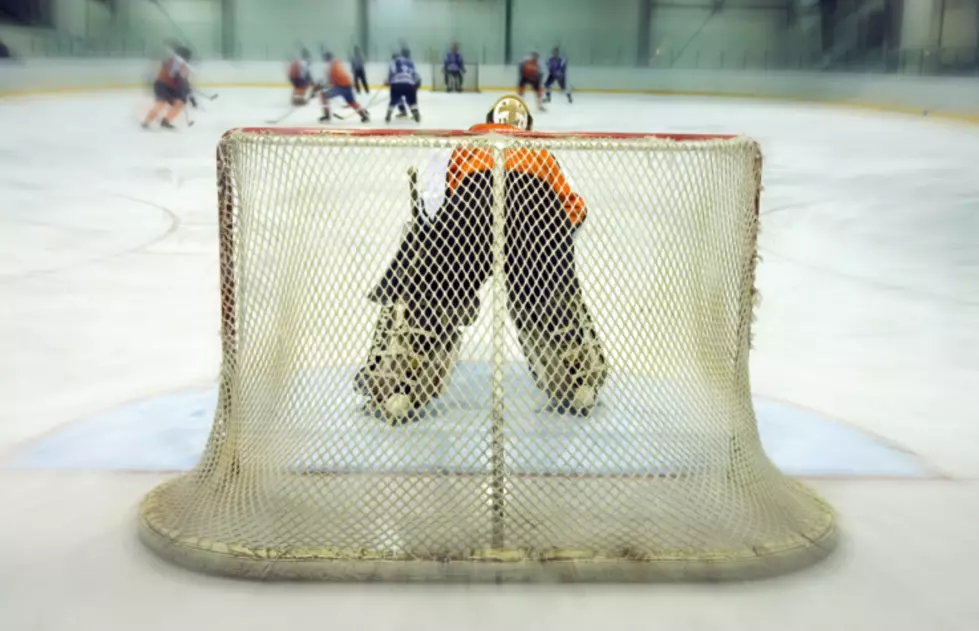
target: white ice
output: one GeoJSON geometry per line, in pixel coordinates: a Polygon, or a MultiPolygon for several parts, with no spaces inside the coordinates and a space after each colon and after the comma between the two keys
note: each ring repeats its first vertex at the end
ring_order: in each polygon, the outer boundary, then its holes
{"type": "MultiPolygon", "coordinates": [[[[212,383],[219,361],[214,147],[228,127],[259,124],[281,112],[282,90],[226,89],[202,111],[192,111],[196,125],[174,134],[141,131],[136,124],[149,104],[140,91],[0,100],[0,474],[0,629],[156,629],[322,627],[352,629],[593,629],[597,627],[687,629],[975,629],[979,615],[979,236],[979,128],[927,118],[824,106],[706,98],[580,95],[574,106],[557,101],[537,121],[539,129],[743,133],[760,140],[766,155],[759,285],[762,292],[751,369],[755,394],[817,411],[916,455],[939,479],[809,479],[840,511],[844,543],[826,563],[792,576],[759,583],[720,586],[382,587],[371,585],[262,585],[203,577],[172,567],[143,550],[135,538],[135,503],[168,474],[162,472],[23,468],[6,465],[69,424],[133,401],[212,383]]],[[[457,128],[479,121],[496,95],[422,95],[424,127],[457,128]]],[[[287,121],[292,124],[314,124],[312,107],[287,121]]]]}

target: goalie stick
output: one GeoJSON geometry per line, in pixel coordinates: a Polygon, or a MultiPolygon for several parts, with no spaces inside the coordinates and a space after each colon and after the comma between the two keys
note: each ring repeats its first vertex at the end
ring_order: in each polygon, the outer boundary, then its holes
{"type": "Polygon", "coordinates": [[[411,205],[411,220],[404,226],[403,235],[394,259],[378,284],[370,293],[368,297],[372,302],[383,304],[390,299],[392,291],[399,291],[403,275],[414,266],[416,257],[421,248],[420,240],[422,224],[428,221],[424,206],[424,202],[418,192],[417,183],[418,175],[416,167],[409,167],[407,171],[409,183],[409,189],[411,205]]]}

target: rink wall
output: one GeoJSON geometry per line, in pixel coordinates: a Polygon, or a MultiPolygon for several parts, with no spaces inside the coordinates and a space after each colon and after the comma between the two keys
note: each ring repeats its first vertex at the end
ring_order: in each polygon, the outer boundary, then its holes
{"type": "MultiPolygon", "coordinates": [[[[835,103],[957,118],[979,123],[979,79],[898,75],[772,71],[750,71],[685,70],[610,67],[573,67],[569,78],[576,90],[621,93],[683,94],[800,100],[835,103]]],[[[24,94],[135,88],[146,85],[155,73],[158,62],[134,60],[67,60],[34,60],[0,65],[0,97],[24,94]]],[[[213,87],[261,87],[284,86],[285,65],[277,62],[240,62],[204,61],[198,67],[199,85],[213,87]]],[[[515,83],[516,68],[506,66],[480,66],[479,72],[480,85],[486,90],[507,90],[515,83]]],[[[367,77],[377,83],[386,71],[386,64],[368,64],[367,77]]],[[[433,66],[423,63],[420,67],[424,85],[432,85],[433,66]]]]}

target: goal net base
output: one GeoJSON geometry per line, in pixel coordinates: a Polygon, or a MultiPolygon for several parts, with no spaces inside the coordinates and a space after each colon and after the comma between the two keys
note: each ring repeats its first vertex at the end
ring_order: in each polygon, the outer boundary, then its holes
{"type": "MultiPolygon", "coordinates": [[[[442,517],[435,513],[414,515],[415,527],[389,531],[378,527],[374,548],[344,549],[325,547],[250,547],[230,540],[218,541],[183,535],[168,513],[169,506],[180,499],[179,480],[155,489],[140,505],[139,538],[160,556],[185,568],[210,574],[266,580],[328,580],[418,582],[688,582],[761,579],[796,571],[819,561],[836,547],[837,533],[832,523],[782,542],[768,542],[768,548],[717,550],[709,555],[692,553],[688,550],[659,550],[654,554],[626,547],[610,552],[587,547],[535,549],[527,547],[477,548],[421,556],[394,549],[395,538],[404,546],[427,541],[431,535],[424,524],[442,517]]],[[[395,503],[410,497],[448,490],[459,495],[485,495],[485,485],[478,479],[455,478],[448,482],[441,476],[419,476],[406,480],[398,497],[386,498],[395,503]]],[[[581,493],[600,495],[621,494],[622,481],[593,479],[578,485],[581,493]]],[[[514,483],[514,494],[527,489],[558,494],[567,492],[566,482],[534,479],[523,485],[518,478],[514,483]]],[[[383,477],[352,478],[340,488],[353,494],[367,495],[384,481],[383,477]]],[[[597,522],[581,530],[582,543],[609,535],[601,514],[579,516],[597,522]]],[[[540,517],[561,520],[579,508],[574,501],[556,501],[540,517]]],[[[645,494],[663,485],[664,480],[633,481],[626,495],[642,502],[645,494]]],[[[277,528],[283,515],[270,509],[264,516],[253,516],[255,527],[277,528]]],[[[362,520],[362,506],[350,506],[334,515],[340,522],[362,520]]],[[[810,497],[814,505],[829,511],[819,498],[812,495],[800,484],[793,491],[810,497]]],[[[472,542],[489,540],[492,532],[472,532],[472,542]]],[[[669,514],[651,512],[641,517],[652,520],[670,519],[669,514]]],[[[295,507],[284,499],[276,509],[289,510],[296,520],[295,507]]],[[[677,485],[677,490],[697,488],[695,479],[677,485]]],[[[709,526],[701,522],[685,524],[692,530],[709,526]]],[[[314,492],[317,482],[310,478],[306,489],[314,492]]]]}
{"type": "Polygon", "coordinates": [[[800,568],[826,555],[836,543],[835,513],[819,495],[779,472],[762,450],[750,396],[748,364],[753,306],[761,158],[754,141],[732,137],[577,134],[297,130],[260,128],[230,131],[221,141],[218,156],[223,365],[213,428],[198,467],[152,490],[140,504],[140,536],[157,554],[194,570],[254,578],[419,581],[658,581],[762,578],[800,568]]]}

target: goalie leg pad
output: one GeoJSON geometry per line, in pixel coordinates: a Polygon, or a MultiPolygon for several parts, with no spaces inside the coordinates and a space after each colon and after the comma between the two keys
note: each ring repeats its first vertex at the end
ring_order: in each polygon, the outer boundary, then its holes
{"type": "Polygon", "coordinates": [[[512,173],[508,177],[508,189],[506,234],[508,305],[518,332],[518,338],[536,384],[549,398],[553,407],[561,413],[586,414],[591,410],[607,377],[608,367],[605,352],[585,303],[575,265],[574,244],[574,229],[553,190],[545,183],[527,174],[512,173]]]}
{"type": "Polygon", "coordinates": [[[410,223],[399,245],[394,259],[369,297],[382,305],[367,360],[355,379],[355,388],[367,398],[368,407],[380,413],[394,425],[417,419],[417,410],[445,392],[458,351],[461,328],[474,322],[479,306],[478,291],[489,275],[491,212],[489,207],[491,178],[487,172],[469,177],[448,196],[432,221],[419,217],[410,223]]]}

